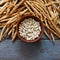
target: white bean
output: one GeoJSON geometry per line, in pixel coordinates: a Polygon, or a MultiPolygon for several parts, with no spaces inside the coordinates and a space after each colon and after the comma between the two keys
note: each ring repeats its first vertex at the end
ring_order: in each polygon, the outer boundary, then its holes
{"type": "Polygon", "coordinates": [[[25,19],[24,22],[23,20],[19,26],[19,32],[21,36],[25,37],[26,40],[33,40],[38,37],[41,31],[40,23],[31,18],[27,18],[29,19],[25,19]]]}

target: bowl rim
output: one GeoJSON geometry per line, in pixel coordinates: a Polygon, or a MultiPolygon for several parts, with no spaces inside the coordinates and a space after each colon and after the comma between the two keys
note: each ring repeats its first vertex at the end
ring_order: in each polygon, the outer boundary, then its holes
{"type": "Polygon", "coordinates": [[[17,23],[17,28],[16,26],[17,34],[17,35],[21,41],[29,43],[34,42],[36,42],[40,40],[43,35],[44,31],[44,26],[41,20],[39,20],[41,19],[36,16],[32,15],[25,15],[24,17],[23,15],[17,23]],[[33,18],[37,21],[39,21],[41,27],[41,31],[39,37],[35,38],[37,39],[32,40],[28,40],[24,39],[21,35],[20,37],[19,29],[19,25],[21,22],[22,21],[25,19],[27,19],[28,18],[33,18]]]}

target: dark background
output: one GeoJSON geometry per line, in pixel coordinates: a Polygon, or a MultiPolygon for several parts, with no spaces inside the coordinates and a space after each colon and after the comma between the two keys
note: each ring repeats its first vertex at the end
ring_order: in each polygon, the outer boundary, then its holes
{"type": "Polygon", "coordinates": [[[17,40],[13,43],[12,44],[12,40],[9,38],[6,39],[0,43],[0,60],[60,60],[60,40],[56,40],[58,39],[56,37],[55,45],[53,45],[51,41],[49,41],[44,35],[41,40],[39,42],[33,43],[30,44],[26,43],[23,42],[18,39],[15,39],[17,40]]]}

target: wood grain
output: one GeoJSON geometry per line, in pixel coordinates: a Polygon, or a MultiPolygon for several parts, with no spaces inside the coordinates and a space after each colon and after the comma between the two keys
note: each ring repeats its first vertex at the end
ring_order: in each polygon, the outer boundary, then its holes
{"type": "Polygon", "coordinates": [[[25,43],[17,39],[13,44],[10,39],[6,39],[6,40],[0,43],[0,60],[60,60],[60,40],[56,40],[55,43],[55,45],[54,45],[48,40],[43,40],[43,39],[36,43],[30,43],[32,44],[25,43]]]}

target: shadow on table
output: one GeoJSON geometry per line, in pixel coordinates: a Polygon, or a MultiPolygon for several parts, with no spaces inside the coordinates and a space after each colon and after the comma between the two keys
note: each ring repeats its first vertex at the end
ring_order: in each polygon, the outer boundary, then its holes
{"type": "Polygon", "coordinates": [[[43,47],[43,45],[42,41],[39,41],[35,43],[27,43],[21,42],[20,45],[20,53],[18,54],[21,54],[24,59],[25,60],[29,60],[27,59],[33,60],[37,60],[41,59],[39,58],[43,56],[42,55],[46,50],[47,52],[47,48],[43,47]]]}

